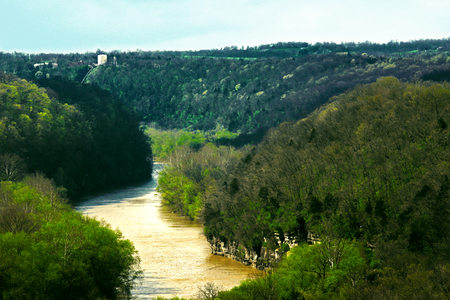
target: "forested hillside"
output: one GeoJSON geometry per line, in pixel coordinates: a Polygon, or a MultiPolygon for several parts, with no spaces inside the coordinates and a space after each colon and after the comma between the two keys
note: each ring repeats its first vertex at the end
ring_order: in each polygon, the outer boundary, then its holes
{"type": "Polygon", "coordinates": [[[402,80],[431,79],[448,78],[450,44],[448,39],[405,42],[391,42],[386,44],[362,43],[321,43],[311,44],[298,42],[280,43],[243,48],[232,47],[197,51],[138,51],[131,52],[113,51],[108,53],[108,64],[94,68],[97,58],[103,51],[69,54],[46,54],[0,53],[0,70],[17,74],[25,78],[62,77],[80,81],[90,82],[108,90],[128,106],[136,110],[143,122],[166,129],[181,129],[210,131],[225,129],[232,132],[250,133],[276,126],[282,122],[303,117],[329,99],[360,83],[370,83],[382,76],[395,76],[402,80]]]}
{"type": "Polygon", "coordinates": [[[42,172],[47,176],[54,179],[57,185],[65,187],[71,196],[84,194],[103,188],[125,184],[151,176],[152,160],[151,150],[146,138],[140,129],[137,116],[120,102],[113,99],[109,93],[96,87],[63,80],[40,80],[37,85],[7,74],[0,74],[0,150],[1,176],[2,180],[19,180],[28,173],[42,172]]]}
{"type": "MultiPolygon", "coordinates": [[[[279,267],[272,273],[220,294],[220,299],[389,299],[397,298],[447,299],[450,292],[450,205],[449,182],[450,44],[448,39],[383,44],[281,43],[244,49],[235,47],[197,51],[160,51],[109,52],[109,64],[95,66],[99,51],[82,54],[44,54],[36,55],[0,53],[0,70],[16,74],[31,81],[0,73],[0,158],[2,179],[16,183],[4,183],[4,194],[11,195],[28,184],[18,182],[28,173],[42,172],[75,195],[148,177],[151,171],[152,152],[141,128],[152,136],[156,155],[171,162],[160,174],[158,188],[164,203],[179,213],[204,223],[207,239],[235,245],[243,258],[248,251],[285,254],[296,241],[297,245],[283,261],[258,259],[261,266],[279,267]],[[261,143],[243,146],[251,134],[261,135],[268,131],[261,143]],[[226,145],[238,145],[238,149],[226,145]]],[[[20,213],[26,226],[47,228],[40,223],[29,222],[30,215],[20,213]]],[[[8,248],[11,242],[8,230],[3,237],[8,248]]],[[[32,246],[23,255],[41,253],[32,246]]],[[[18,286],[11,286],[8,291],[21,292],[18,286]]],[[[13,271],[16,266],[8,262],[6,269],[13,271]]],[[[32,236],[39,245],[41,236],[36,234],[32,236]]],[[[30,244],[25,236],[24,245],[30,244]]]]}
{"type": "Polygon", "coordinates": [[[103,222],[86,217],[70,208],[60,188],[56,187],[52,181],[39,174],[33,174],[19,182],[1,181],[0,187],[0,299],[75,299],[115,299],[121,295],[129,295],[136,279],[140,276],[139,259],[132,243],[124,239],[118,230],[113,230],[103,222]]]}
{"type": "Polygon", "coordinates": [[[131,242],[124,239],[118,230],[112,230],[106,223],[86,217],[70,208],[67,196],[74,197],[108,187],[121,185],[151,177],[152,155],[147,138],[140,129],[137,116],[107,92],[98,88],[64,80],[42,80],[37,84],[0,72],[0,299],[112,299],[129,294],[141,273],[136,250],[131,242]]]}
{"type": "Polygon", "coordinates": [[[188,128],[192,130],[199,129],[205,131],[224,128],[232,132],[254,132],[261,128],[270,128],[288,120],[295,120],[306,115],[331,97],[359,84],[373,82],[381,76],[394,76],[403,80],[415,80],[436,71],[450,70],[450,62],[448,52],[438,52],[398,57],[345,52],[311,55],[294,58],[271,58],[255,60],[247,60],[213,59],[209,58],[193,59],[175,57],[171,59],[154,59],[146,53],[142,53],[134,59],[130,59],[124,64],[104,66],[91,72],[87,80],[109,90],[130,107],[134,107],[145,122],[168,128],[188,128]]]}
{"type": "Polygon", "coordinates": [[[279,248],[284,251],[289,248],[284,243],[295,238],[300,244],[273,275],[260,280],[248,282],[228,293],[221,294],[221,299],[322,299],[382,299],[418,297],[444,299],[450,291],[450,233],[449,158],[449,133],[450,87],[448,83],[440,84],[426,82],[404,83],[393,77],[387,77],[369,85],[361,86],[334,98],[330,104],[313,112],[310,116],[296,122],[284,123],[270,131],[260,145],[239,151],[207,145],[198,153],[177,152],[171,167],[161,174],[159,187],[165,202],[184,214],[203,220],[206,236],[220,239],[226,243],[234,241],[258,253],[263,248],[279,248]],[[316,236],[322,243],[311,247],[304,246],[308,233],[316,236]],[[275,233],[279,236],[281,245],[277,243],[275,233]]]}

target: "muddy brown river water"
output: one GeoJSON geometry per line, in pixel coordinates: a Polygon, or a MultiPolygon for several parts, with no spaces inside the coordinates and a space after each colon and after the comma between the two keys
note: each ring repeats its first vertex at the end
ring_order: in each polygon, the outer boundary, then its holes
{"type": "Polygon", "coordinates": [[[89,216],[104,220],[111,225],[113,229],[118,229],[123,233],[124,237],[132,241],[138,251],[144,275],[141,285],[137,285],[132,292],[134,299],[153,299],[157,296],[171,297],[175,296],[184,297],[190,297],[195,295],[199,287],[211,282],[225,289],[230,289],[246,279],[255,275],[256,270],[228,258],[212,255],[209,244],[203,234],[203,229],[202,225],[175,214],[161,204],[161,199],[156,191],[158,171],[162,169],[163,165],[155,163],[153,180],[141,185],[109,193],[89,199],[78,204],[76,209],[89,216]]]}

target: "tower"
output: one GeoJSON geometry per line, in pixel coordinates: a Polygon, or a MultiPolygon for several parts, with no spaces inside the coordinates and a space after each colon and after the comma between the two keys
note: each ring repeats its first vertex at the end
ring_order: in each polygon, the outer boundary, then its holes
{"type": "Polygon", "coordinates": [[[103,55],[105,54],[101,55],[98,55],[98,65],[102,65],[107,63],[107,55],[103,55]]]}

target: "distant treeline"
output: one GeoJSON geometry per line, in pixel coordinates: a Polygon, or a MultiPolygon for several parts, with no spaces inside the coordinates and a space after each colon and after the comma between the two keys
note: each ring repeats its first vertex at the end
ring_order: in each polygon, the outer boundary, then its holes
{"type": "MultiPolygon", "coordinates": [[[[288,120],[295,120],[306,115],[329,99],[361,83],[370,83],[383,76],[394,76],[402,80],[415,80],[432,77],[441,80],[448,79],[450,43],[448,39],[404,42],[391,42],[386,44],[364,43],[321,43],[311,44],[299,42],[283,42],[244,49],[232,46],[221,49],[194,51],[136,51],[132,52],[114,51],[108,53],[110,63],[116,57],[118,65],[111,63],[94,69],[85,80],[108,90],[116,97],[139,114],[141,121],[167,129],[182,129],[207,131],[224,128],[231,132],[252,133],[265,128],[270,128],[288,120]]],[[[81,81],[97,61],[97,55],[105,52],[98,50],[94,52],[63,54],[48,54],[0,53],[0,70],[13,73],[25,78],[61,77],[81,81]],[[48,63],[35,68],[34,63],[48,63]]]]}
{"type": "Polygon", "coordinates": [[[433,72],[441,74],[450,69],[449,51],[432,55],[418,55],[406,58],[380,57],[367,54],[324,54],[295,59],[234,60],[220,59],[187,59],[181,58],[154,60],[135,59],[117,66],[111,65],[98,68],[89,75],[88,80],[110,91],[129,106],[135,108],[144,122],[165,128],[181,128],[207,131],[222,127],[232,132],[248,133],[275,126],[287,120],[295,120],[306,115],[331,97],[362,83],[370,83],[383,76],[395,76],[403,80],[418,80],[433,72]]]}
{"type": "Polygon", "coordinates": [[[146,137],[140,129],[138,116],[118,100],[114,100],[110,93],[92,85],[84,85],[66,80],[39,80],[37,85],[7,74],[0,74],[0,162],[2,166],[0,173],[2,180],[19,179],[27,173],[41,172],[54,179],[56,184],[67,188],[70,197],[85,194],[103,188],[127,184],[134,181],[150,177],[152,168],[152,153],[146,137]],[[12,179],[10,172],[16,174],[12,179]]]}

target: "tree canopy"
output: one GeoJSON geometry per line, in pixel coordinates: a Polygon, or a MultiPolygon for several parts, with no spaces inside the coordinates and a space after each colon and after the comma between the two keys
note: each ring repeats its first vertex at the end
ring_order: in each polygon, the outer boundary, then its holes
{"type": "Polygon", "coordinates": [[[2,168],[2,178],[6,180],[20,179],[18,173],[34,172],[39,171],[54,179],[57,184],[66,188],[71,196],[78,195],[108,186],[124,184],[151,176],[152,153],[147,139],[139,127],[139,122],[133,112],[118,101],[113,99],[108,93],[96,87],[62,80],[44,80],[39,82],[39,86],[7,74],[0,74],[0,148],[2,168]]]}
{"type": "Polygon", "coordinates": [[[124,239],[118,230],[112,230],[106,223],[87,217],[73,210],[66,204],[66,200],[51,180],[46,178],[41,173],[26,177],[22,182],[13,183],[5,181],[0,183],[0,299],[91,299],[100,298],[115,299],[120,295],[129,295],[136,279],[140,277],[139,260],[137,252],[131,242],[124,239]]]}
{"type": "MultiPolygon", "coordinates": [[[[276,248],[294,239],[300,244],[307,242],[307,234],[317,235],[321,241],[320,246],[297,248],[299,262],[287,260],[286,267],[293,272],[280,270],[275,280],[280,287],[283,280],[291,280],[296,288],[290,292],[310,299],[363,298],[378,299],[389,293],[405,296],[414,294],[417,288],[427,297],[441,297],[447,293],[449,284],[448,270],[450,239],[448,227],[450,212],[448,151],[450,95],[449,83],[440,84],[427,82],[405,83],[393,77],[385,77],[372,84],[360,86],[334,98],[331,103],[315,111],[307,117],[295,122],[284,123],[269,131],[260,145],[243,149],[237,153],[222,156],[220,165],[212,165],[208,149],[185,155],[162,174],[160,187],[163,199],[186,215],[200,217],[205,226],[205,235],[225,241],[235,241],[259,253],[262,247],[276,248]],[[342,252],[339,247],[348,247],[350,261],[340,266],[331,255],[342,252]],[[317,269],[311,265],[328,252],[324,263],[317,265],[317,269]],[[177,191],[174,187],[183,188],[184,193],[177,191]]],[[[281,299],[282,288],[273,299],[281,299]]]]}

